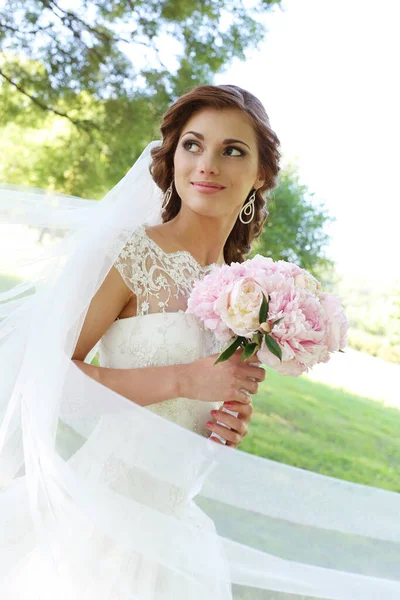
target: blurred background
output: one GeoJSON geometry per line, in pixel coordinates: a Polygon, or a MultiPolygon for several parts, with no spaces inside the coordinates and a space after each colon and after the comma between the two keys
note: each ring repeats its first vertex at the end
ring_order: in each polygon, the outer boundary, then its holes
{"type": "MultiPolygon", "coordinates": [[[[350,322],[348,350],[296,380],[271,374],[258,394],[253,428],[241,449],[324,473],[400,491],[400,444],[397,433],[400,423],[400,274],[398,259],[399,188],[397,182],[400,131],[398,73],[400,4],[395,0],[376,2],[368,0],[231,0],[10,0],[0,3],[0,181],[42,188],[98,200],[123,176],[150,140],[159,138],[160,117],[173,100],[196,84],[227,83],[244,87],[261,99],[282,145],[282,169],[278,185],[269,199],[270,216],[252,252],[296,262],[321,279],[326,290],[341,296],[350,322]]],[[[59,232],[2,226],[0,244],[0,289],[4,290],[26,274],[13,271],[13,256],[33,240],[38,248],[59,232]]]]}

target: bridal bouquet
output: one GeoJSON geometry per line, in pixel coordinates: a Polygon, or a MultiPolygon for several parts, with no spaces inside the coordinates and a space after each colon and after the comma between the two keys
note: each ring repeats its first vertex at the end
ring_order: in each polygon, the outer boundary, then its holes
{"type": "Polygon", "coordinates": [[[246,360],[256,354],[261,362],[284,375],[298,376],[320,362],[327,362],[332,352],[345,348],[348,323],[339,298],[322,291],[320,282],[305,270],[292,263],[279,261],[258,255],[242,263],[234,263],[214,269],[211,273],[195,283],[188,301],[187,313],[195,314],[203,323],[206,329],[213,331],[218,340],[227,342],[227,346],[219,356],[215,364],[227,360],[237,349],[242,348],[242,359],[246,360]]]}
{"type": "MultiPolygon", "coordinates": [[[[241,358],[245,360],[256,354],[261,362],[285,375],[298,376],[320,362],[327,362],[334,351],[341,351],[345,347],[348,324],[339,297],[322,292],[320,283],[310,273],[294,264],[284,261],[275,261],[257,254],[253,259],[216,268],[201,280],[196,281],[188,301],[187,313],[195,314],[203,323],[206,329],[213,331],[218,340],[227,342],[227,346],[216,360],[215,364],[229,359],[237,349],[242,348],[241,358]]],[[[223,407],[223,411],[237,417],[238,413],[223,407]]],[[[225,443],[221,436],[213,432],[211,436],[225,443]]],[[[226,427],[224,423],[216,422],[226,427]]]]}

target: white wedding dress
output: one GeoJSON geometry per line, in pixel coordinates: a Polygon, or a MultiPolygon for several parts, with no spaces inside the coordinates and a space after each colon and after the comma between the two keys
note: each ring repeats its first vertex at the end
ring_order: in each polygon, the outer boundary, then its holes
{"type": "MultiPolygon", "coordinates": [[[[212,270],[214,265],[201,266],[188,251],[166,253],[147,235],[145,226],[141,225],[134,233],[115,264],[128,286],[137,295],[137,316],[116,320],[102,337],[98,349],[100,365],[109,368],[134,368],[189,363],[214,353],[220,352],[224,344],[218,341],[211,332],[204,329],[193,314],[185,314],[186,303],[194,282],[212,270]]],[[[206,421],[211,419],[210,411],[221,407],[223,402],[204,402],[187,398],[175,398],[147,406],[148,409],[194,432],[208,437],[210,432],[205,425],[206,421]]]]}
{"type": "MultiPolygon", "coordinates": [[[[98,349],[99,365],[111,368],[133,368],[188,363],[220,351],[224,345],[215,338],[211,332],[205,330],[194,315],[186,314],[184,309],[194,281],[211,271],[214,265],[202,267],[188,251],[166,253],[146,234],[146,229],[143,224],[134,233],[115,264],[130,289],[137,295],[137,315],[116,320],[102,337],[98,349]]],[[[205,591],[200,590],[196,596],[196,587],[184,585],[181,577],[174,577],[165,570],[151,562],[147,564],[141,560],[136,567],[132,583],[132,592],[145,600],[166,598],[177,599],[202,598],[205,591]]],[[[206,428],[206,422],[211,419],[210,411],[221,407],[223,402],[205,402],[183,397],[171,399],[145,407],[153,412],[205,437],[209,437],[211,432],[206,428]]],[[[158,494],[157,507],[182,518],[189,518],[200,527],[213,527],[212,522],[193,502],[189,503],[187,495],[170,485],[167,496],[165,489],[161,492],[154,487],[154,481],[147,481],[144,476],[140,483],[140,498],[148,502],[158,494]]],[[[224,593],[219,590],[215,598],[230,598],[228,589],[224,593]]]]}
{"type": "MultiPolygon", "coordinates": [[[[137,295],[137,315],[116,320],[104,334],[98,346],[98,359],[101,366],[111,368],[134,368],[187,363],[220,351],[225,344],[218,341],[211,332],[205,330],[194,315],[185,313],[187,300],[194,282],[212,270],[214,264],[202,267],[188,251],[166,252],[147,235],[146,226],[142,225],[132,234],[115,265],[129,288],[137,295]]],[[[141,555],[136,562],[131,555],[129,565],[131,573],[130,592],[140,600],[203,600],[205,590],[151,561],[146,561],[141,555]]],[[[153,479],[141,474],[140,479],[135,479],[135,498],[167,513],[191,522],[197,527],[214,529],[213,521],[188,497],[187,491],[173,485],[160,488],[153,479]]],[[[223,402],[206,402],[180,397],[149,405],[147,409],[181,426],[208,438],[211,432],[206,428],[206,421],[211,420],[210,410],[221,408],[223,402]]],[[[231,598],[230,586],[225,585],[214,590],[215,599],[223,600],[231,598]]],[[[123,435],[120,421],[118,425],[118,435],[123,435]]],[[[214,598],[213,591],[208,589],[209,598],[214,598]]],[[[185,553],[191,549],[182,549],[185,553]]]]}

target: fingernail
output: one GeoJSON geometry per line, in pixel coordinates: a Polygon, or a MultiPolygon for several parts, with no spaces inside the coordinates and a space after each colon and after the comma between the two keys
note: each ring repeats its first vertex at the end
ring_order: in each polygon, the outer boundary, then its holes
{"type": "Polygon", "coordinates": [[[211,410],[210,413],[211,415],[215,416],[217,411],[215,410],[211,410]]]}
{"type": "Polygon", "coordinates": [[[233,406],[233,403],[229,402],[225,402],[224,405],[224,406],[228,406],[229,407],[233,406]]]}
{"type": "Polygon", "coordinates": [[[213,424],[213,423],[209,421],[209,422],[206,423],[206,426],[209,428],[211,428],[213,424]]]}

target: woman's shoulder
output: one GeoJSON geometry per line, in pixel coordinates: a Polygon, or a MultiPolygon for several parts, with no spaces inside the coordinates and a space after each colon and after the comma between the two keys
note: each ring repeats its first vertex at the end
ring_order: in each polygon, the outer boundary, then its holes
{"type": "Polygon", "coordinates": [[[118,258],[120,260],[126,259],[128,258],[133,259],[141,249],[146,239],[146,230],[144,224],[139,224],[130,234],[122,248],[118,258]]]}
{"type": "Polygon", "coordinates": [[[135,228],[126,240],[116,260],[114,265],[120,272],[123,270],[133,272],[139,272],[144,264],[147,264],[147,258],[150,257],[158,262],[161,261],[164,255],[164,251],[158,241],[162,239],[158,233],[158,228],[142,223],[135,228]]]}

